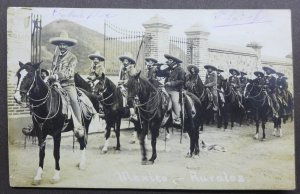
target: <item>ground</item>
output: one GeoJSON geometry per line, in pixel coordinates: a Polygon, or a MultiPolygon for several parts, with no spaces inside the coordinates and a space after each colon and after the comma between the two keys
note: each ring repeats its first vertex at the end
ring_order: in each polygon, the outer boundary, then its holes
{"type": "MultiPolygon", "coordinates": [[[[243,126],[224,131],[213,126],[206,126],[201,137],[209,146],[215,144],[225,147],[226,152],[214,150],[201,149],[200,158],[185,158],[188,148],[188,139],[184,138],[180,145],[180,130],[175,130],[170,140],[165,143],[164,139],[165,135],[164,130],[161,131],[157,144],[158,155],[157,159],[153,165],[141,165],[141,157],[139,144],[129,144],[132,130],[121,129],[121,151],[114,151],[116,139],[111,137],[108,153],[103,154],[99,148],[104,145],[104,133],[89,134],[87,152],[87,166],[85,170],[79,170],[76,165],[80,159],[79,143],[76,143],[74,153],[72,149],[72,136],[66,136],[62,138],[61,153],[61,180],[57,183],[51,185],[51,179],[54,173],[53,143],[51,137],[47,141],[43,179],[39,187],[70,187],[93,188],[141,188],[164,189],[291,189],[295,188],[294,135],[294,123],[283,124],[284,134],[281,138],[272,136],[272,123],[267,123],[267,139],[263,141],[252,139],[255,131],[254,126],[243,126]]],[[[9,144],[9,152],[10,182],[11,186],[26,187],[31,187],[32,180],[38,167],[38,146],[29,142],[25,150],[22,143],[9,144]]],[[[149,159],[151,152],[147,152],[149,159]]],[[[148,151],[151,145],[149,140],[148,151]]]]}

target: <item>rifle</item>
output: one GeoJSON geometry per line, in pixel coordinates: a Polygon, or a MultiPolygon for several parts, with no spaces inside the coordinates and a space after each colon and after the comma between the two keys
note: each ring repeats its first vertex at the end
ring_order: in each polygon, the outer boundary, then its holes
{"type": "Polygon", "coordinates": [[[182,138],[184,127],[184,114],[185,116],[184,111],[184,93],[181,89],[180,93],[181,97],[181,103],[180,101],[181,107],[181,113],[182,125],[181,130],[180,141],[180,145],[182,142],[182,138]]]}

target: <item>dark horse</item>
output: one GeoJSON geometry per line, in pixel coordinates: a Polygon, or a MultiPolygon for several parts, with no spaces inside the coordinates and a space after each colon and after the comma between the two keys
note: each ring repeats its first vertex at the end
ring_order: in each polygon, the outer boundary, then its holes
{"type": "MultiPolygon", "coordinates": [[[[142,164],[148,164],[145,143],[145,137],[149,129],[151,133],[151,137],[152,155],[149,161],[152,165],[157,157],[156,147],[156,143],[160,128],[166,112],[169,111],[167,108],[163,108],[164,100],[163,93],[152,85],[149,81],[144,78],[140,77],[140,72],[135,75],[130,77],[127,84],[128,88],[128,100],[129,106],[134,106],[134,100],[138,99],[139,103],[135,105],[136,107],[138,116],[141,122],[140,123],[141,127],[137,130],[141,148],[142,154],[142,164]]],[[[199,135],[198,128],[200,124],[199,119],[199,113],[193,118],[189,114],[184,126],[188,133],[190,138],[190,151],[189,156],[195,155],[199,155],[199,135]]],[[[196,110],[200,108],[201,104],[195,95],[190,94],[195,106],[196,110]]],[[[169,119],[173,119],[170,116],[169,119]]]]}
{"type": "Polygon", "coordinates": [[[105,154],[107,152],[109,143],[109,140],[111,132],[111,128],[115,128],[115,131],[117,140],[117,144],[115,148],[116,150],[120,150],[120,131],[121,119],[127,117],[131,116],[130,115],[129,109],[123,106],[123,99],[121,90],[108,78],[102,73],[103,74],[99,76],[96,78],[100,81],[96,84],[95,89],[95,93],[99,96],[98,98],[100,102],[103,106],[103,109],[105,117],[104,118],[106,122],[106,132],[105,136],[106,140],[104,146],[102,150],[105,154]]]}
{"type": "MultiPolygon", "coordinates": [[[[50,86],[44,82],[40,76],[40,63],[36,64],[28,63],[24,64],[20,62],[19,65],[20,67],[16,74],[18,81],[16,91],[14,95],[14,98],[17,103],[22,104],[28,100],[29,100],[29,105],[32,111],[33,130],[35,130],[38,138],[39,148],[39,167],[33,181],[33,184],[41,184],[44,163],[46,139],[47,135],[53,136],[54,146],[53,154],[55,159],[55,173],[52,179],[55,182],[60,179],[60,167],[59,163],[60,155],[60,149],[61,135],[62,131],[69,131],[73,130],[74,126],[72,118],[69,120],[67,115],[62,113],[63,105],[63,101],[59,91],[55,88],[50,86]]],[[[77,139],[80,144],[80,150],[82,150],[81,160],[79,164],[79,169],[84,169],[86,160],[85,154],[86,144],[86,136],[88,132],[88,128],[91,118],[87,118],[83,117],[84,122],[83,123],[86,129],[85,136],[77,139]]]]}
{"type": "Polygon", "coordinates": [[[238,122],[241,124],[243,117],[245,114],[245,110],[242,103],[240,98],[237,93],[234,89],[229,83],[226,79],[221,81],[221,87],[223,88],[224,92],[225,103],[223,109],[222,114],[223,112],[222,116],[224,119],[224,129],[227,129],[228,122],[230,119],[231,126],[231,130],[234,126],[234,122],[238,122]]]}
{"type": "Polygon", "coordinates": [[[205,88],[203,83],[200,77],[198,75],[196,80],[195,83],[196,84],[186,84],[186,87],[187,91],[197,96],[201,103],[201,109],[200,107],[197,111],[200,116],[200,120],[199,131],[202,132],[203,132],[203,127],[204,119],[208,119],[207,120],[208,123],[213,116],[213,106],[212,95],[208,88],[205,88]]]}
{"type": "Polygon", "coordinates": [[[263,132],[262,136],[262,140],[265,140],[266,137],[265,132],[265,124],[268,120],[269,116],[273,118],[274,126],[280,126],[276,123],[278,119],[274,118],[271,106],[272,101],[271,100],[269,96],[266,92],[262,86],[260,86],[258,80],[254,79],[256,80],[249,80],[249,81],[246,86],[244,92],[244,96],[247,100],[248,98],[251,105],[251,109],[253,112],[254,119],[256,123],[256,133],[254,137],[256,139],[258,139],[259,135],[259,123],[261,120],[262,124],[262,128],[263,132]]]}

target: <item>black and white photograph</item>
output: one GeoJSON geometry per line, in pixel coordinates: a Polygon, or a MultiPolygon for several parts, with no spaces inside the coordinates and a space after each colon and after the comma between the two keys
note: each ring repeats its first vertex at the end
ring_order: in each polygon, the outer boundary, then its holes
{"type": "Polygon", "coordinates": [[[295,158],[294,92],[291,10],[285,9],[139,9],[32,7],[8,7],[7,12],[7,92],[9,179],[10,187],[146,189],[225,190],[292,190],[296,189],[295,158]]]}

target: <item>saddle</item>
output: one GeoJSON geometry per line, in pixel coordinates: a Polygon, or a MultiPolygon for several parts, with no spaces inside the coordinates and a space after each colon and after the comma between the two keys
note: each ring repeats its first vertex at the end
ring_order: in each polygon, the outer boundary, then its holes
{"type": "MultiPolygon", "coordinates": [[[[80,106],[82,113],[82,114],[85,118],[89,120],[92,116],[96,114],[97,112],[93,106],[93,105],[82,89],[76,87],[76,89],[78,97],[78,102],[80,106]]],[[[62,107],[62,114],[65,115],[65,123],[62,129],[63,132],[67,126],[67,125],[71,119],[72,115],[70,100],[70,97],[66,91],[60,87],[54,87],[55,90],[59,93],[61,101],[62,107]]]]}

